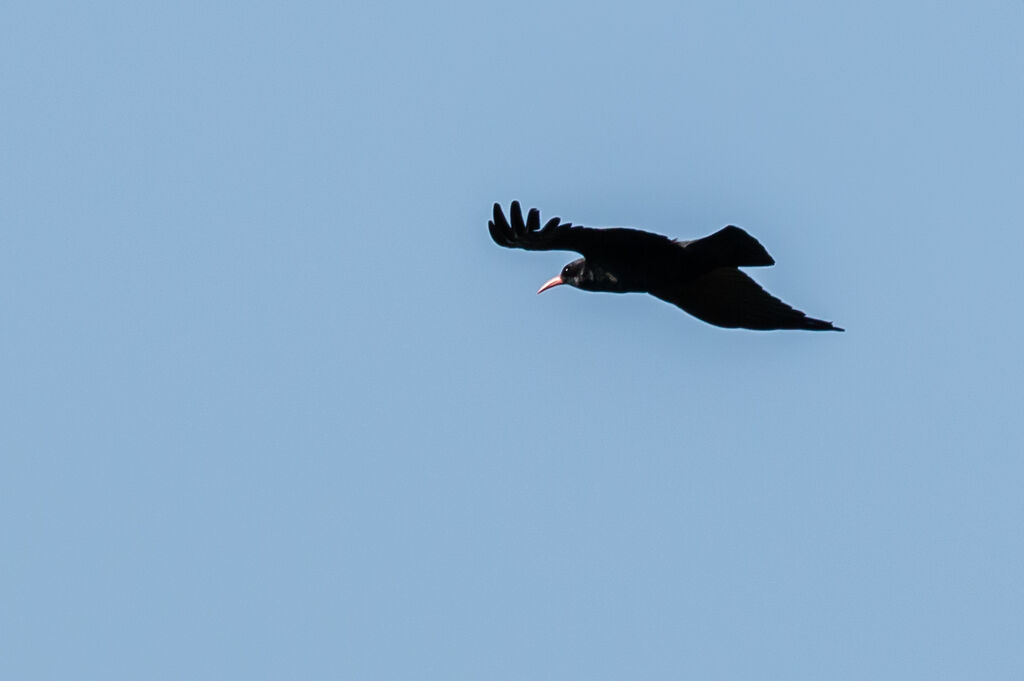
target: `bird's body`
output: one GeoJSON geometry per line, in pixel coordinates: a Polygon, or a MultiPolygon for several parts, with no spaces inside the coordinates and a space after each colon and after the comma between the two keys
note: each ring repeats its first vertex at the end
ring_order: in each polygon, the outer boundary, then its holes
{"type": "Polygon", "coordinates": [[[775,262],[758,241],[738,227],[728,226],[707,237],[690,241],[680,241],[640,230],[621,228],[598,229],[572,226],[554,218],[541,228],[539,212],[533,208],[524,222],[519,202],[513,202],[510,210],[511,222],[507,221],[499,204],[494,204],[494,216],[488,227],[494,242],[505,247],[532,250],[567,250],[579,252],[584,257],[566,265],[562,272],[542,286],[539,292],[560,284],[567,284],[583,290],[620,293],[633,292],[648,293],[677,306],[696,317],[716,326],[762,330],[778,329],[843,330],[827,322],[809,317],[770,295],[738,268],[745,266],[769,266],[775,262]]]}

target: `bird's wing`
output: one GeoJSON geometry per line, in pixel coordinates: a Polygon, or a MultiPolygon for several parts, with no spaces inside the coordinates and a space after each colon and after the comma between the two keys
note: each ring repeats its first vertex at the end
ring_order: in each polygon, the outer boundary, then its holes
{"type": "Polygon", "coordinates": [[[509,221],[505,216],[499,204],[494,203],[493,218],[488,224],[491,237],[499,246],[529,250],[565,250],[578,252],[588,258],[606,258],[610,257],[640,259],[650,257],[652,253],[667,254],[675,250],[676,243],[666,237],[641,230],[626,228],[591,228],[562,223],[559,218],[552,218],[541,228],[539,210],[531,209],[524,221],[519,201],[512,201],[509,221]]]}
{"type": "Polygon", "coordinates": [[[499,204],[495,202],[493,210],[493,220],[489,221],[488,226],[492,238],[499,246],[532,250],[563,250],[574,251],[584,254],[593,249],[599,235],[603,230],[574,226],[570,223],[561,223],[560,218],[554,217],[541,227],[540,222],[540,212],[536,209],[531,209],[524,221],[519,201],[512,201],[510,215],[511,220],[507,220],[499,204]]]}
{"type": "Polygon", "coordinates": [[[716,266],[769,266],[774,264],[774,260],[757,240],[739,227],[730,225],[709,236],[694,240],[686,241],[676,240],[676,244],[684,249],[686,253],[697,261],[716,266]]]}
{"type": "Polygon", "coordinates": [[[793,308],[767,292],[747,275],[735,267],[718,267],[671,291],[655,291],[654,295],[679,307],[690,314],[708,323],[723,327],[762,330],[780,329],[843,330],[827,322],[809,317],[804,313],[793,308]]]}

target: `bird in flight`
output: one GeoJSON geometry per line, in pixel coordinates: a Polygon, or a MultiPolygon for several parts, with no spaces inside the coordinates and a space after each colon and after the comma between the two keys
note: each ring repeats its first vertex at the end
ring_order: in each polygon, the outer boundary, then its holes
{"type": "Polygon", "coordinates": [[[830,322],[813,318],[772,296],[738,267],[773,266],[774,261],[761,244],[741,228],[729,225],[709,236],[687,242],[640,230],[624,228],[590,228],[563,223],[556,216],[541,227],[539,210],[531,208],[525,221],[518,201],[512,201],[509,221],[498,203],[494,203],[493,218],[488,224],[491,237],[499,246],[541,251],[552,250],[574,251],[584,256],[566,265],[559,274],[543,284],[537,294],[564,283],[586,291],[623,293],[630,292],[648,293],[678,307],[701,320],[720,327],[762,330],[788,329],[844,331],[830,322]]]}

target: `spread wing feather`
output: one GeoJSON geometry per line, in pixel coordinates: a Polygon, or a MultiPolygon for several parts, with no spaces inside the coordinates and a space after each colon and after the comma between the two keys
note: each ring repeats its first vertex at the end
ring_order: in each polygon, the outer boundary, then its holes
{"type": "Polygon", "coordinates": [[[531,209],[524,221],[519,201],[512,201],[508,220],[498,203],[494,204],[492,220],[488,222],[489,231],[494,242],[503,247],[542,251],[547,250],[565,250],[578,252],[586,257],[630,254],[637,257],[660,249],[669,255],[677,245],[666,237],[641,230],[622,228],[590,228],[564,223],[557,217],[550,219],[541,227],[539,210],[531,209]]]}
{"type": "Polygon", "coordinates": [[[510,210],[510,220],[506,219],[500,205],[495,202],[493,210],[493,219],[487,224],[492,238],[498,245],[509,248],[519,248],[527,250],[568,250],[583,253],[592,236],[589,232],[598,231],[581,227],[575,227],[570,223],[562,223],[559,217],[550,218],[541,228],[540,221],[540,212],[536,209],[531,209],[524,221],[519,201],[513,201],[510,210]]]}
{"type": "Polygon", "coordinates": [[[783,329],[830,330],[843,331],[829,322],[808,317],[804,312],[795,309],[770,294],[743,272],[734,267],[718,267],[671,291],[661,291],[653,292],[656,296],[679,307],[690,314],[710,324],[730,328],[743,328],[759,330],[783,329]]]}

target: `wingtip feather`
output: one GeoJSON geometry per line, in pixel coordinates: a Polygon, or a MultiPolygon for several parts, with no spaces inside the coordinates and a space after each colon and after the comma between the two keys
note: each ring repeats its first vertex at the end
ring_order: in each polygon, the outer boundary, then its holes
{"type": "Polygon", "coordinates": [[[534,232],[540,228],[540,215],[539,210],[535,208],[531,208],[528,213],[526,224],[527,231],[534,232]]]}
{"type": "Polygon", "coordinates": [[[511,205],[510,214],[510,223],[514,234],[518,237],[523,237],[526,232],[526,226],[524,221],[520,204],[518,201],[513,201],[511,205]]]}

